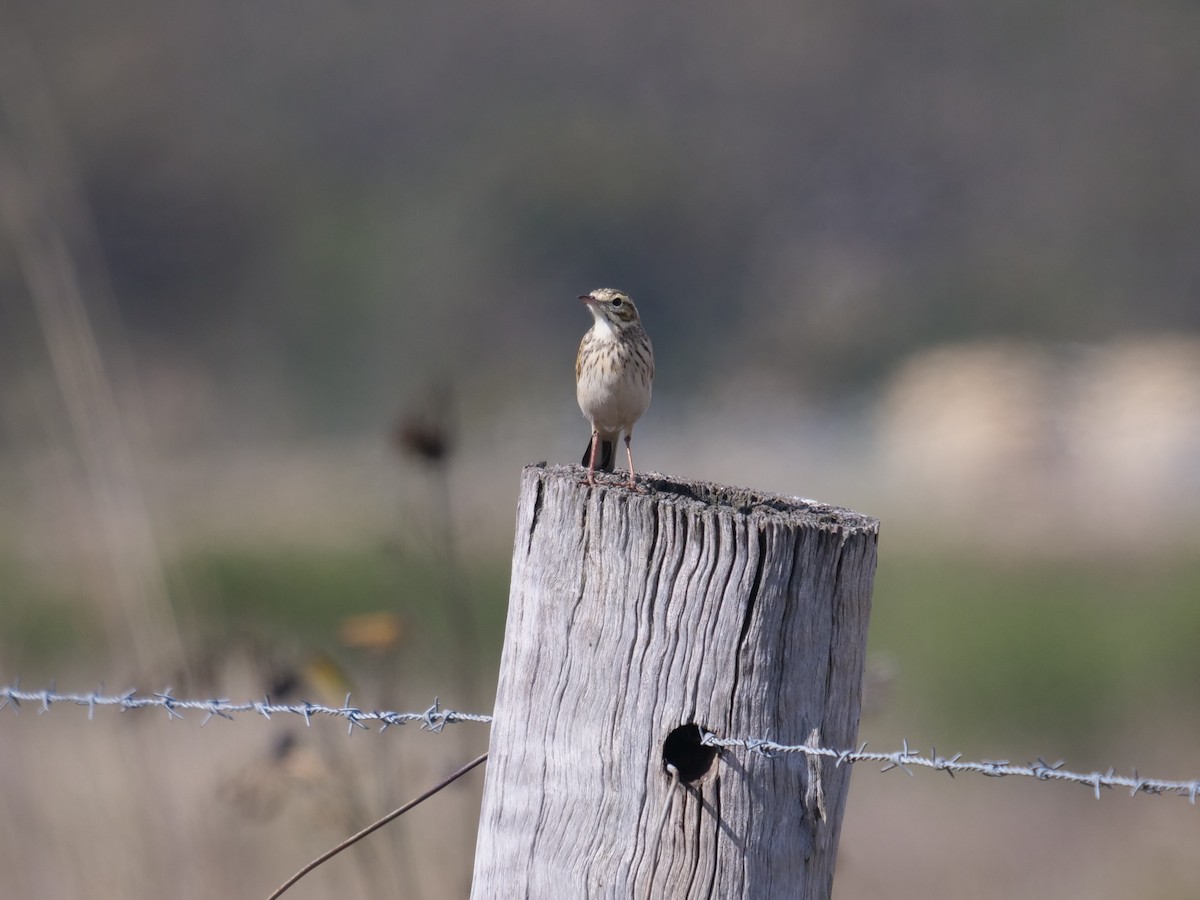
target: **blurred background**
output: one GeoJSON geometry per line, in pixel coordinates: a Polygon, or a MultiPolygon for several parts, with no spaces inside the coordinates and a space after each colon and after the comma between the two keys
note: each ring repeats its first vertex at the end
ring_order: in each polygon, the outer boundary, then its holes
{"type": "MultiPolygon", "coordinates": [[[[174,687],[178,696],[277,697],[388,708],[489,710],[501,644],[519,467],[532,461],[576,462],[589,435],[573,399],[572,358],[590,319],[574,297],[602,284],[627,289],[637,300],[658,355],[655,401],[637,431],[638,468],[822,499],[882,518],[863,737],[882,750],[910,742],[976,758],[1055,761],[1166,778],[1196,778],[1200,703],[1200,6],[1189,2],[837,3],[550,4],[88,3],[0,0],[0,680],[72,690],[174,687]]],[[[251,721],[209,724],[57,709],[45,717],[0,713],[0,863],[12,898],[264,896],[301,864],[486,748],[486,727],[369,736],[251,721]]],[[[1178,799],[1103,797],[1069,786],[875,773],[856,771],[839,857],[838,897],[1193,897],[1200,891],[1196,810],[1178,799]]],[[[290,897],[465,897],[482,779],[479,772],[300,883],[290,897]]]]}

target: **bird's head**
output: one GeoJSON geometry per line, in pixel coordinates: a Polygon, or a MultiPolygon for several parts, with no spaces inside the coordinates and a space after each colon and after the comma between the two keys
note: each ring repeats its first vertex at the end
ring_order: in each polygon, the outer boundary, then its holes
{"type": "Polygon", "coordinates": [[[605,326],[615,331],[620,331],[639,323],[639,314],[632,300],[627,294],[612,288],[598,288],[585,295],[581,295],[579,299],[587,304],[598,325],[605,326]]]}

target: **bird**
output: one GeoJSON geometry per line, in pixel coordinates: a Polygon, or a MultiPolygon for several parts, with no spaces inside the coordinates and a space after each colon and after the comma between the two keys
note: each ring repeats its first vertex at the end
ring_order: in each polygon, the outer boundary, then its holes
{"type": "Polygon", "coordinates": [[[632,428],[645,412],[650,402],[655,369],[653,349],[634,303],[627,293],[611,288],[599,288],[577,298],[587,305],[594,319],[592,327],[582,338],[576,358],[577,401],[584,416],[591,424],[592,434],[581,462],[588,469],[585,484],[594,485],[596,471],[610,472],[614,470],[616,442],[623,432],[629,468],[628,488],[637,488],[631,448],[632,428]]]}

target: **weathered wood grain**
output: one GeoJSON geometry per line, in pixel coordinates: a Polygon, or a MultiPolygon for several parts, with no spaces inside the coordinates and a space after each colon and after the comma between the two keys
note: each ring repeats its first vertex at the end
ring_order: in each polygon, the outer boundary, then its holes
{"type": "Polygon", "coordinates": [[[650,475],[644,493],[611,486],[585,487],[579,467],[526,467],[519,502],[509,610],[476,857],[472,898],[819,898],[829,896],[850,767],[823,766],[824,819],[804,797],[809,778],[804,756],[770,760],[753,754],[723,752],[703,779],[676,790],[660,841],[657,822],[672,785],[663,765],[662,743],[673,728],[693,722],[722,736],[751,736],[801,744],[815,728],[826,746],[851,747],[856,738],[878,523],[856,513],[797,499],[650,475]]]}

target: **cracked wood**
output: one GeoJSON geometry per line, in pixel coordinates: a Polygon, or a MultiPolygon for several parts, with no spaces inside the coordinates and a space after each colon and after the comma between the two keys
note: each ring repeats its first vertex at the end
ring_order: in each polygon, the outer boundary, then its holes
{"type": "Polygon", "coordinates": [[[578,467],[530,466],[522,475],[508,617],[476,857],[472,898],[828,898],[850,769],[824,765],[817,793],[805,761],[722,752],[708,773],[694,783],[678,788],[660,842],[656,826],[671,783],[663,764],[663,743],[671,729],[690,722],[721,736],[765,735],[784,743],[802,743],[816,731],[828,746],[852,746],[856,738],[878,524],[859,514],[810,501],[654,475],[643,476],[641,492],[603,484],[588,489],[578,467]],[[821,794],[823,814],[804,799],[821,794]]]}

